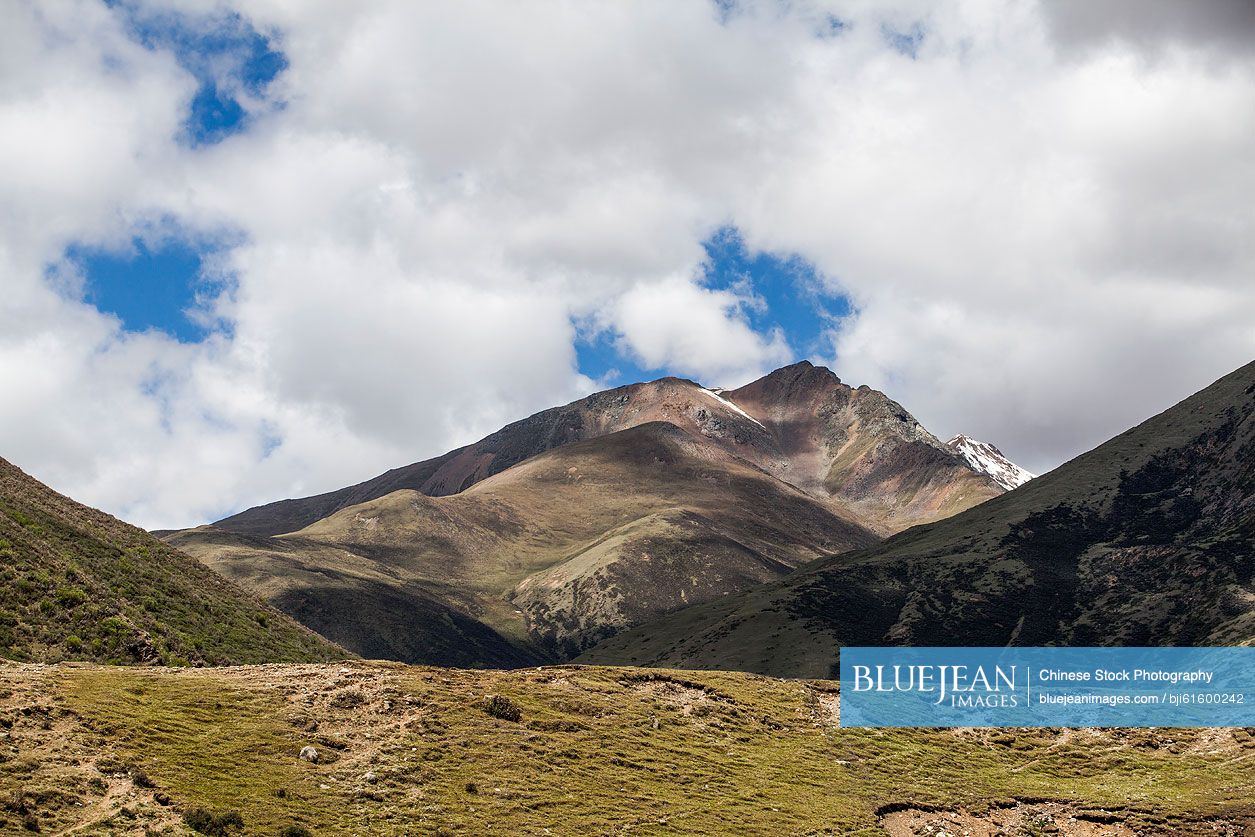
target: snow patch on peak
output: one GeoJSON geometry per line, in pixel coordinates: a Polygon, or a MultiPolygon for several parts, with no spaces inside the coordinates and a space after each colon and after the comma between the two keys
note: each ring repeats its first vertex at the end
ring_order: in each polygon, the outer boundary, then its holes
{"type": "Polygon", "coordinates": [[[699,387],[700,391],[719,402],[733,411],[748,419],[764,429],[766,429],[762,422],[750,415],[741,408],[729,400],[720,395],[721,392],[726,392],[726,390],[720,389],[716,390],[699,387]]]}
{"type": "Polygon", "coordinates": [[[1022,468],[1009,460],[993,445],[959,434],[947,442],[947,447],[960,455],[975,470],[988,476],[1005,489],[1009,491],[1033,479],[1036,475],[1022,468]]]}

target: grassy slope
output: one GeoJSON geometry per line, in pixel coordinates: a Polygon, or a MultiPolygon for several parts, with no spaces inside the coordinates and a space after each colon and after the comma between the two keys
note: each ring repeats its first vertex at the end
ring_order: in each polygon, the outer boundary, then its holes
{"type": "Polygon", "coordinates": [[[584,657],[588,662],[747,670],[786,676],[829,676],[841,645],[878,644],[1225,644],[1255,640],[1255,366],[1251,363],[1156,417],[1022,487],[944,521],[908,530],[869,550],[814,562],[782,581],[706,606],[696,606],[606,641],[584,657]]]}
{"type": "Polygon", "coordinates": [[[319,835],[344,834],[882,834],[880,814],[901,806],[965,811],[980,817],[1016,804],[1054,802],[1064,834],[1088,816],[1107,819],[1144,833],[1238,834],[1255,823],[1249,789],[1255,785],[1255,736],[1244,730],[899,731],[838,729],[832,684],[774,680],[743,674],[567,667],[499,672],[423,669],[375,663],[184,670],[0,666],[0,724],[9,733],[0,745],[0,831],[17,831],[25,819],[50,832],[77,826],[83,834],[179,832],[181,812],[196,806],[241,813],[248,834],[278,834],[281,828],[298,824],[319,835]],[[509,696],[523,708],[521,723],[489,717],[481,707],[489,693],[509,696]],[[296,758],[306,744],[324,756],[316,765],[296,758]]]}
{"type": "Polygon", "coordinates": [[[52,661],[67,659],[122,663],[213,664],[340,659],[347,654],[198,563],[143,531],[59,495],[0,458],[0,656],[21,660],[52,661]]]}

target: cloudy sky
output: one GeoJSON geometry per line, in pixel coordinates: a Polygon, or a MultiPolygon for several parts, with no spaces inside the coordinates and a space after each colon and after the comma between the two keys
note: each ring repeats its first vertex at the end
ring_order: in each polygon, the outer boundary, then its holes
{"type": "Polygon", "coordinates": [[[1255,3],[1195,0],[851,2],[411,2],[0,0],[0,454],[62,491],[147,527],[197,524],[263,501],[328,490],[477,438],[506,422],[605,386],[673,373],[728,387],[803,357],[890,393],[941,437],[961,431],[993,442],[1026,467],[1043,472],[1255,357],[1255,3]]]}

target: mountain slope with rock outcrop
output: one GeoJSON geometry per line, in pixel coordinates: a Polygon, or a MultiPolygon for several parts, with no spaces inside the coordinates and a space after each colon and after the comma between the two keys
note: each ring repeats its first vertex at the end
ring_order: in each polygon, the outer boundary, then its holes
{"type": "Polygon", "coordinates": [[[820,560],[783,580],[721,601],[686,609],[667,618],[607,640],[580,659],[597,663],[733,669],[787,676],[831,676],[841,645],[1210,645],[1255,644],[1255,362],[1236,371],[1161,414],[1025,485],[947,520],[904,532],[867,551],[820,560]]]}

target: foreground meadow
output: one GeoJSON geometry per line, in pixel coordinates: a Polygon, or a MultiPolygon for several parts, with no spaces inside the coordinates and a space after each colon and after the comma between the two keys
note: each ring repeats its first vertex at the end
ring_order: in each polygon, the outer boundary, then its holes
{"type": "Polygon", "coordinates": [[[356,662],[193,669],[8,664],[0,668],[0,833],[153,834],[309,834],[479,835],[700,834],[828,835],[1255,834],[1255,734],[1250,730],[840,730],[835,683],[779,680],[744,674],[569,666],[499,672],[406,667],[398,664],[356,662]]]}

